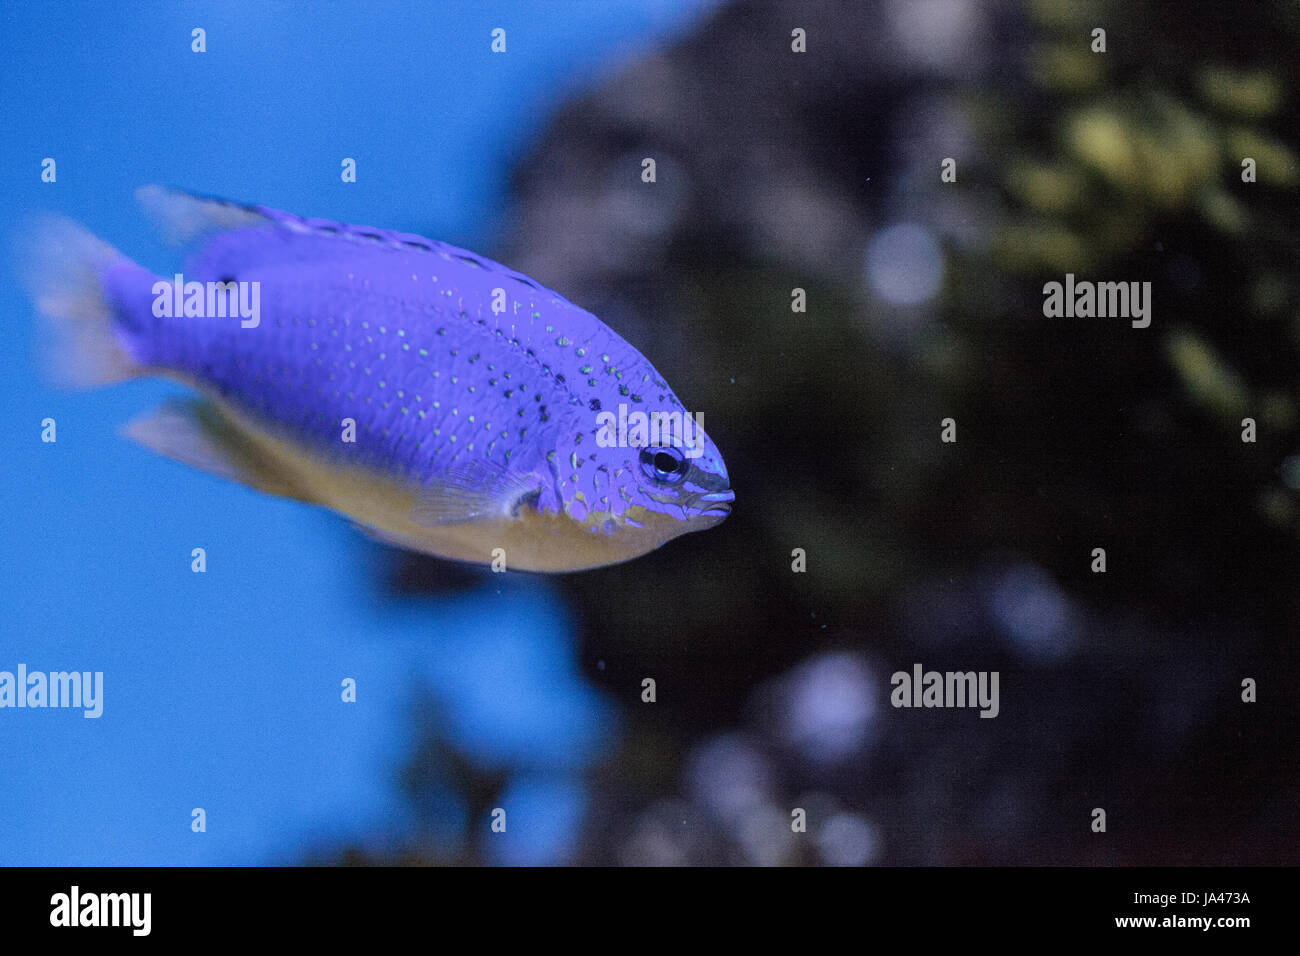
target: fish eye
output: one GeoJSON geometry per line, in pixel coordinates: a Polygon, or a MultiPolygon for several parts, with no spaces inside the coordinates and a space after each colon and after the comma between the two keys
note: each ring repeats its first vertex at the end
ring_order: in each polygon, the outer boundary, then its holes
{"type": "Polygon", "coordinates": [[[656,449],[646,449],[641,452],[640,459],[643,472],[652,479],[662,484],[675,484],[683,478],[689,467],[689,461],[677,450],[670,447],[656,449]]]}

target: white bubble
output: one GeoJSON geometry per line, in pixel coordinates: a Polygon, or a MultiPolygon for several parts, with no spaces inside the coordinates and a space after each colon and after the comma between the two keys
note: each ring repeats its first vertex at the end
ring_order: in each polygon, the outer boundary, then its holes
{"type": "Polygon", "coordinates": [[[1065,655],[1072,649],[1073,641],[1070,631],[1073,614],[1067,599],[1053,580],[1045,571],[1033,564],[1020,564],[1006,571],[994,585],[991,598],[991,610],[1002,630],[1025,649],[1037,655],[1053,657],[1065,655]]]}
{"type": "Polygon", "coordinates": [[[653,805],[638,816],[631,834],[619,851],[620,863],[629,866],[683,866],[690,862],[692,852],[698,842],[698,835],[690,805],[678,800],[665,800],[653,805]]]}
{"type": "Polygon", "coordinates": [[[823,861],[832,866],[861,866],[873,863],[879,858],[882,843],[878,827],[869,820],[857,814],[845,812],[834,815],[816,833],[817,846],[823,861]]]}
{"type": "Polygon", "coordinates": [[[760,866],[776,866],[782,864],[792,851],[795,837],[790,825],[790,816],[770,804],[764,804],[750,810],[744,817],[739,828],[739,841],[750,862],[760,866]]]}
{"type": "Polygon", "coordinates": [[[886,12],[891,23],[893,36],[908,64],[915,68],[928,68],[956,72],[970,66],[986,48],[988,33],[980,5],[972,0],[894,0],[886,12]]]}
{"type": "Polygon", "coordinates": [[[1281,467],[1282,479],[1287,486],[1294,490],[1300,490],[1300,455],[1293,455],[1284,460],[1281,467]]]}
{"type": "Polygon", "coordinates": [[[877,709],[873,675],[864,661],[854,655],[843,653],[823,655],[800,665],[782,679],[782,736],[806,758],[822,764],[838,763],[858,750],[867,742],[877,709]]]}
{"type": "Polygon", "coordinates": [[[686,166],[663,152],[656,155],[656,180],[653,184],[641,181],[642,156],[626,152],[607,171],[602,213],[622,231],[641,240],[652,237],[663,237],[682,215],[688,204],[688,187],[684,181],[686,166]]]}
{"type": "Polygon", "coordinates": [[[691,791],[720,818],[730,826],[738,826],[743,815],[767,800],[771,791],[771,771],[766,760],[742,734],[728,734],[709,741],[696,749],[689,758],[686,772],[691,791]]]}
{"type": "Polygon", "coordinates": [[[937,242],[928,230],[914,223],[900,223],[877,232],[869,242],[866,259],[867,280],[875,294],[886,301],[898,305],[917,305],[934,297],[940,287],[944,271],[943,253],[937,242]]]}

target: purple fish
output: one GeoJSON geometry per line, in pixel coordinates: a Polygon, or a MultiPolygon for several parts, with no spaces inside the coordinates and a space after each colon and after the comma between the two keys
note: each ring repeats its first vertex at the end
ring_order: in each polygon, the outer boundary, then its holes
{"type": "Polygon", "coordinates": [[[75,384],[101,384],[144,374],[166,376],[196,389],[202,398],[168,405],[126,427],[127,435],[157,452],[267,492],[332,508],[381,540],[433,555],[524,570],[557,572],[591,568],[637,557],[686,532],[706,529],[727,517],[734,495],[720,454],[648,360],[597,318],[531,279],[469,251],[410,234],[348,225],[146,186],[137,196],[170,235],[193,248],[182,275],[157,277],[66,219],[47,220],[41,227],[28,273],[37,307],[70,337],[55,355],[75,384]]]}

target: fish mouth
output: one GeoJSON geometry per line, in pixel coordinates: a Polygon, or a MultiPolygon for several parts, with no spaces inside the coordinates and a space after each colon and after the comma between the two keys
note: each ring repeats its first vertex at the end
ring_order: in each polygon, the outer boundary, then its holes
{"type": "Polygon", "coordinates": [[[724,518],[731,513],[731,504],[736,497],[732,490],[728,489],[723,491],[705,493],[696,495],[692,504],[701,508],[700,517],[711,517],[724,518]]]}

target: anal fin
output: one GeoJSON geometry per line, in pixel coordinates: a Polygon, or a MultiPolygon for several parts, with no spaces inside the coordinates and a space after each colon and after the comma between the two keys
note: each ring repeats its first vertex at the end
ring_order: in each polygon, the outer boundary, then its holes
{"type": "Polygon", "coordinates": [[[128,423],[121,431],[124,435],[155,452],[190,466],[251,487],[272,495],[310,501],[277,464],[241,426],[211,402],[200,399],[182,399],[168,402],[149,413],[128,423]]]}

